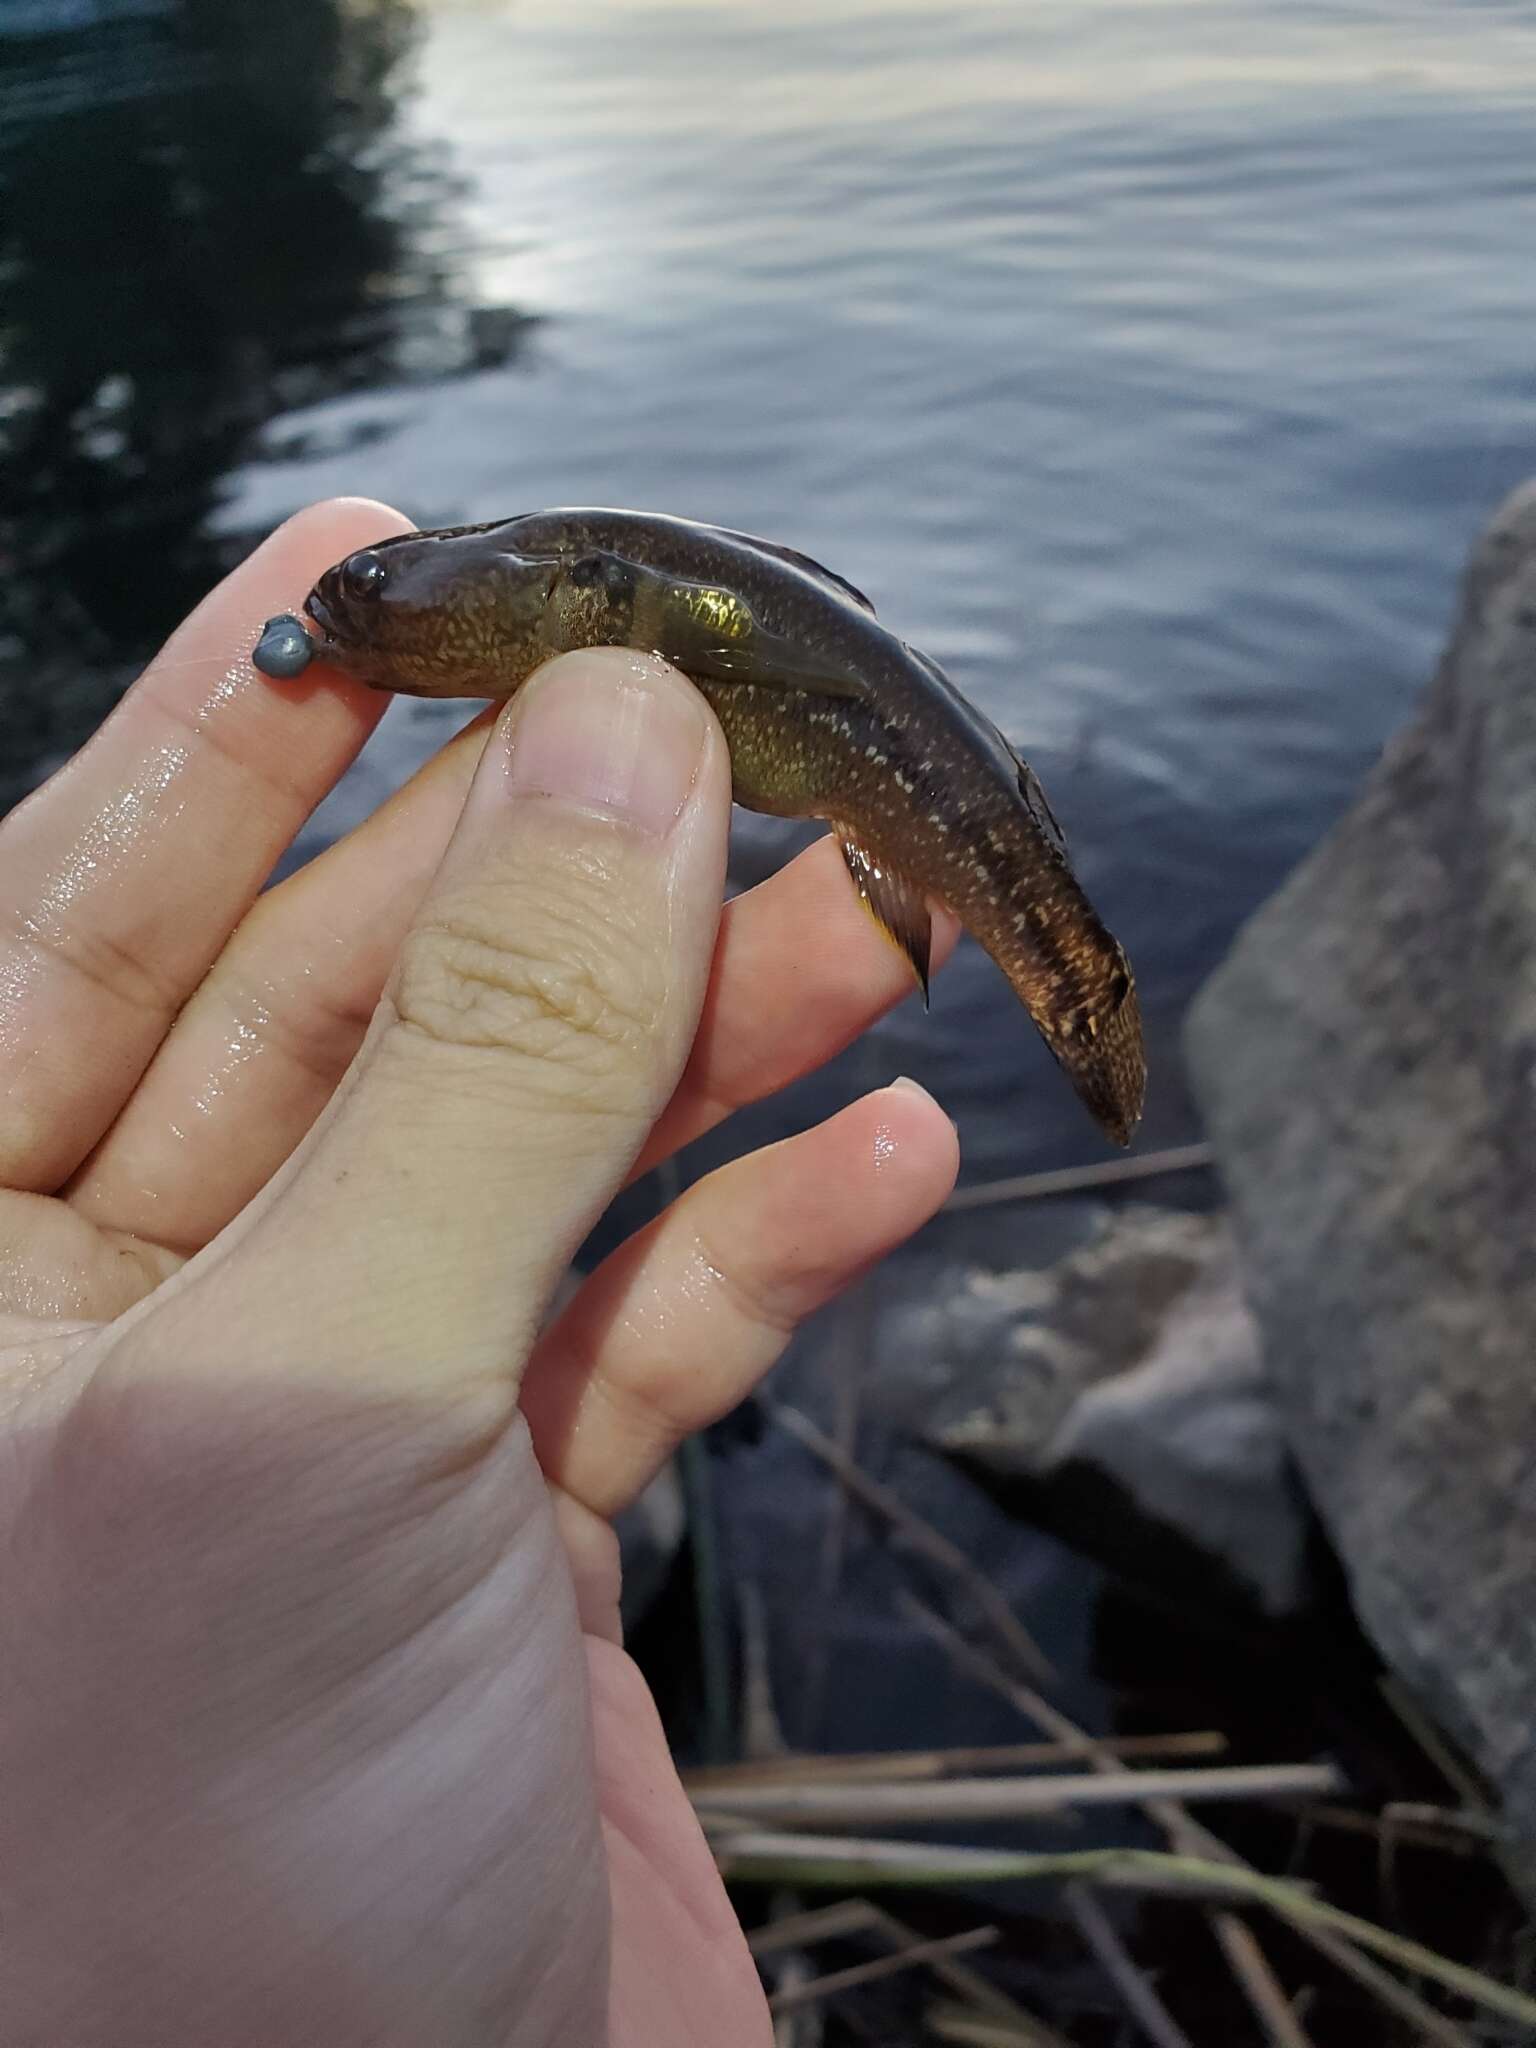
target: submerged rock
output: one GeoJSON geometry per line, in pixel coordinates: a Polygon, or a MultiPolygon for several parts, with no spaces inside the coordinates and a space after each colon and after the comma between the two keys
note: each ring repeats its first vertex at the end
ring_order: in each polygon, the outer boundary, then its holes
{"type": "Polygon", "coordinates": [[[1307,1542],[1310,1526],[1260,1360],[1257,1331],[1243,1298],[1231,1234],[1224,1217],[1136,1207],[1108,1217],[1091,1241],[1042,1271],[971,1273],[913,1339],[939,1347],[948,1389],[927,1430],[929,1440],[1000,1481],[1025,1481],[1033,1510],[1123,1572],[1187,1584],[1191,1552],[1271,1614],[1292,1613],[1308,1594],[1307,1542]]]}
{"type": "Polygon", "coordinates": [[[1505,504],[1474,553],[1450,649],[1415,722],[1387,751],[1351,812],[1246,929],[1195,1005],[1187,1034],[1192,1075],[1236,1210],[1252,1301],[1293,1446],[1348,1574],[1360,1618],[1384,1655],[1503,1793],[1508,1820],[1536,1859],[1536,484],[1505,504]]]}

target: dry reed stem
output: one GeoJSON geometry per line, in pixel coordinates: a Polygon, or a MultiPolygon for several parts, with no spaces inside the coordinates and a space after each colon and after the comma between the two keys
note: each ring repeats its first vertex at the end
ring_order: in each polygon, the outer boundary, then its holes
{"type": "MultiPolygon", "coordinates": [[[[895,1952],[921,1947],[924,1938],[889,1911],[869,1900],[855,1898],[771,1921],[748,1933],[748,1947],[757,1958],[794,1948],[872,1933],[895,1952]]],[[[931,1958],[928,1968],[975,2009],[1015,2028],[1034,2030],[1029,2039],[1041,2048],[1068,2048],[1048,2029],[999,1988],[955,1958],[931,1958]]]]}
{"type": "Polygon", "coordinates": [[[927,1784],[737,1784],[717,1798],[695,1797],[696,1807],[704,1814],[728,1806],[731,1816],[783,1825],[865,1826],[1003,1819],[1053,1813],[1065,1808],[1158,1801],[1199,1802],[1324,1797],[1343,1789],[1343,1777],[1332,1764],[1214,1767],[1190,1770],[1111,1771],[1077,1775],[1037,1773],[1025,1776],[946,1780],[927,1784]]]}
{"type": "Polygon", "coordinates": [[[874,1923],[875,1909],[863,1899],[851,1898],[830,1905],[774,1918],[747,1932],[748,1950],[759,1959],[790,1949],[843,1938],[869,1930],[874,1923]]]}
{"type": "Polygon", "coordinates": [[[769,1402],[769,1412],[781,1428],[832,1470],[854,1498],[886,1522],[902,1546],[921,1556],[962,1586],[1013,1657],[1038,1680],[1054,1684],[1057,1675],[1046,1657],[997,1590],[956,1545],[907,1505],[894,1491],[866,1473],[799,1410],[783,1403],[769,1402]]]}
{"type": "Polygon", "coordinates": [[[1121,1940],[1098,1899],[1081,1882],[1065,1886],[1066,1901],[1084,1941],[1120,1995],[1126,2008],[1157,2048],[1194,2048],[1188,2037],[1169,2014],[1145,1973],[1140,1969],[1121,1940]]]}
{"type": "MultiPolygon", "coordinates": [[[[927,1782],[969,1775],[1005,1774],[1032,1767],[1045,1768],[1081,1757],[1080,1746],[1053,1741],[1003,1745],[988,1745],[919,1751],[828,1754],[783,1753],[733,1765],[695,1767],[680,1773],[686,1790],[695,1798],[726,1797],[738,1784],[805,1783],[821,1778],[847,1782],[927,1782]]],[[[1226,1738],[1214,1730],[1185,1733],[1105,1738],[1100,1746],[1118,1761],[1216,1756],[1227,1749],[1226,1738]]]]}
{"type": "Polygon", "coordinates": [[[946,1211],[960,1211],[1061,1194],[1081,1192],[1211,1166],[1214,1162],[1214,1149],[1207,1143],[1197,1143],[1123,1159],[1098,1162],[1081,1166],[1046,1170],[954,1190],[944,1206],[946,1211]]]}
{"type": "MultiPolygon", "coordinates": [[[[1103,1758],[1102,1768],[1116,1767],[1094,1740],[1034,1691],[1001,1671],[994,1661],[909,1592],[903,1603],[913,1618],[948,1647],[957,1664],[1012,1703],[1025,1718],[1085,1756],[1103,1758]]],[[[1346,1941],[1320,1927],[1300,1927],[1295,1930],[1330,1962],[1411,2025],[1437,2048],[1477,2048],[1470,2035],[1346,1941]]],[[[1164,1804],[1148,1813],[1176,1848],[1247,1869],[1243,1858],[1176,1804],[1164,1804]]],[[[1284,1995],[1265,1958],[1274,2000],[1284,1995]]]]}
{"type": "Polygon", "coordinates": [[[777,2014],[842,1993],[854,1988],[937,1961],[971,1953],[995,1943],[999,1932],[995,1926],[987,1925],[899,1950],[775,1993],[769,2002],[771,2011],[777,2014]]]}
{"type": "Polygon", "coordinates": [[[1052,2030],[1026,2020],[1024,2025],[946,2004],[930,2008],[925,2018],[929,2030],[943,2042],[962,2044],[962,2048],[1072,2048],[1070,2044],[1052,2030]]]}
{"type": "Polygon", "coordinates": [[[1253,1931],[1235,1912],[1214,1909],[1209,1916],[1212,1928],[1233,1973],[1273,2048],[1313,2048],[1310,2039],[1281,1987],[1253,1931]]]}
{"type": "Polygon", "coordinates": [[[729,1878],[813,1885],[833,1880],[865,1887],[1081,1879],[1118,1888],[1225,1897],[1235,1902],[1260,1903],[1296,1928],[1320,1927],[1371,1951],[1485,2009],[1529,2027],[1536,2025],[1536,1999],[1361,1917],[1335,1907],[1295,1882],[1268,1877],[1238,1864],[1136,1849],[1116,1848],[1043,1853],[993,1851],[842,1837],[819,1837],[761,1832],[723,1839],[714,1846],[722,1869],[729,1878]]]}

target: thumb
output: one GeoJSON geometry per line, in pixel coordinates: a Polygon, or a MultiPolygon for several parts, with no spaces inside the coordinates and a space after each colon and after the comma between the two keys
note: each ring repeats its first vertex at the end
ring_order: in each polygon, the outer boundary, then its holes
{"type": "Polygon", "coordinates": [[[229,1330],[259,1326],[266,1359],[349,1369],[423,1392],[434,1374],[473,1381],[521,1367],[559,1274],[624,1177],[679,1079],[698,1021],[721,902],[730,800],[726,743],[701,696],[676,672],[657,660],[607,648],[556,659],[529,682],[502,718],[485,750],[457,832],[402,951],[366,1041],[329,1110],[236,1244],[207,1276],[229,1330]]]}

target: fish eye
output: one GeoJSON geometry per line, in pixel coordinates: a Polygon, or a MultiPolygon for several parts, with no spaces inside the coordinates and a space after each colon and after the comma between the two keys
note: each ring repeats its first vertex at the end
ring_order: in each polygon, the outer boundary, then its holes
{"type": "Polygon", "coordinates": [[[387,580],[388,574],[387,566],[378,554],[371,550],[366,550],[350,556],[342,566],[340,578],[344,592],[351,599],[365,599],[377,596],[387,580]]]}

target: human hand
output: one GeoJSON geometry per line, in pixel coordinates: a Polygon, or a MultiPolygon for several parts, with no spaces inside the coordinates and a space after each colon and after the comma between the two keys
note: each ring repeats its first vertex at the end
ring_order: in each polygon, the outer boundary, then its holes
{"type": "Polygon", "coordinates": [[[612,650],[562,658],[496,722],[481,718],[362,826],[287,881],[257,896],[277,856],[359,748],[388,701],[323,670],[275,689],[245,659],[264,616],[295,604],[320,568],[404,524],[380,506],[340,500],[292,520],[197,610],[78,758],[0,826],[0,2037],[12,2048],[346,2048],[352,2043],[748,2048],[771,2037],[754,1970],[617,1626],[617,1548],[608,1525],[682,1438],[740,1400],[804,1316],[928,1217],[954,1179],[954,1131],[921,1091],[891,1088],[699,1182],[603,1265],[547,1330],[545,1308],[577,1244],[627,1175],[830,1056],[908,986],[823,844],[719,915],[729,801],[725,743],[700,697],[663,665],[612,650]]]}

